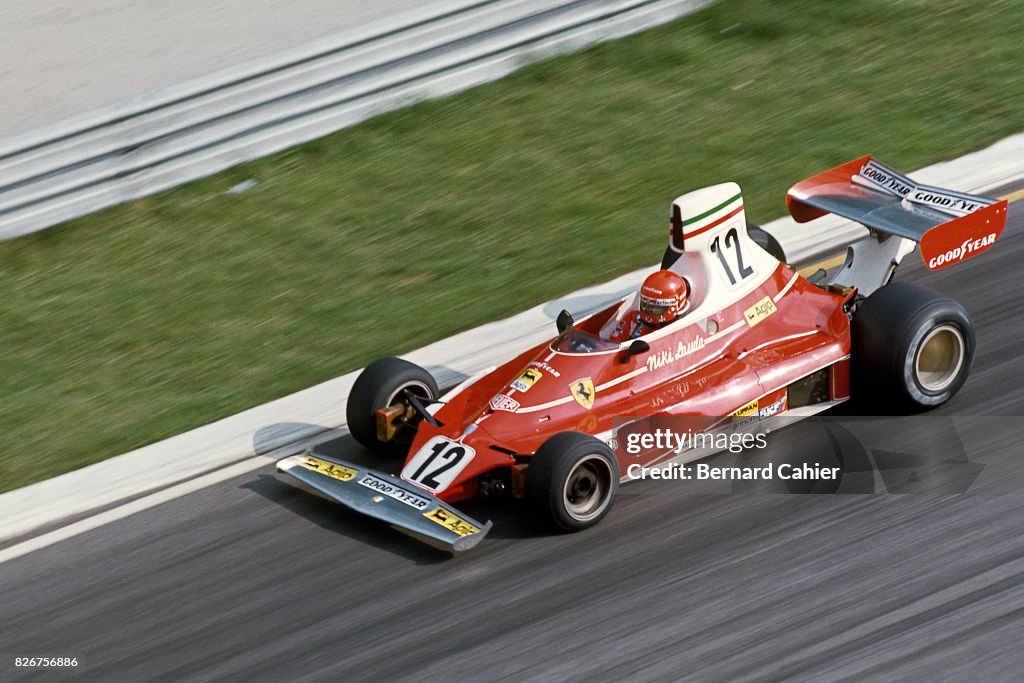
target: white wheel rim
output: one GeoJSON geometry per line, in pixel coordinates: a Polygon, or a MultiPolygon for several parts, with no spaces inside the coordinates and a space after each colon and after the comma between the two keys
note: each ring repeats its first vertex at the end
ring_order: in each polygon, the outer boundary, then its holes
{"type": "Polygon", "coordinates": [[[424,383],[417,381],[411,381],[398,387],[388,398],[385,405],[389,407],[396,403],[399,396],[405,389],[416,388],[422,389],[422,393],[417,396],[429,400],[433,398],[430,390],[424,383]]]}
{"type": "Polygon", "coordinates": [[[924,338],[918,348],[914,365],[917,381],[924,390],[932,392],[940,392],[946,389],[956,380],[964,363],[966,352],[966,348],[963,336],[959,329],[951,325],[941,325],[931,330],[924,338]]]}
{"type": "Polygon", "coordinates": [[[609,462],[602,455],[590,454],[578,461],[566,478],[563,490],[563,499],[566,510],[573,519],[583,522],[597,517],[607,507],[613,476],[609,462]]]}
{"type": "MultiPolygon", "coordinates": [[[[419,398],[424,399],[428,402],[433,398],[431,390],[422,382],[416,381],[411,381],[397,388],[388,398],[385,406],[390,407],[404,400],[402,392],[407,389],[413,389],[414,393],[418,393],[419,398]],[[422,390],[422,393],[415,392],[416,388],[422,390]]],[[[400,428],[389,442],[401,445],[409,440],[408,428],[400,428]]]]}

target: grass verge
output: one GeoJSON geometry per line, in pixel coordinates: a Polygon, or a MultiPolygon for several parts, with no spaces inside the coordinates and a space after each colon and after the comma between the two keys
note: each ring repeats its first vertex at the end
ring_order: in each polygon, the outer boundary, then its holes
{"type": "Polygon", "coordinates": [[[740,182],[754,222],[784,214],[783,192],[796,179],[869,151],[905,170],[962,154],[1024,128],[1024,83],[1019,74],[1024,15],[1018,0],[982,3],[965,0],[863,0],[847,2],[724,0],[705,11],[646,33],[531,66],[506,79],[444,100],[422,103],[303,146],[151,198],[118,207],[0,246],[0,490],[6,490],[138,447],[360,367],[376,356],[399,353],[656,260],[661,253],[666,209],[674,195],[725,179],[740,182]],[[228,188],[250,177],[258,184],[243,195],[224,195],[228,188]]]}

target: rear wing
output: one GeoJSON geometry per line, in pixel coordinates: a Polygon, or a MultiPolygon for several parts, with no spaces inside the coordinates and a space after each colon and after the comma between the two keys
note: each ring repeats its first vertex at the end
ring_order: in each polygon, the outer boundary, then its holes
{"type": "Polygon", "coordinates": [[[919,184],[868,155],[798,182],[787,193],[787,206],[795,221],[806,222],[830,213],[854,220],[873,232],[905,238],[919,243],[922,258],[929,269],[940,270],[982,253],[993,245],[1004,229],[1008,202],[919,184]]]}

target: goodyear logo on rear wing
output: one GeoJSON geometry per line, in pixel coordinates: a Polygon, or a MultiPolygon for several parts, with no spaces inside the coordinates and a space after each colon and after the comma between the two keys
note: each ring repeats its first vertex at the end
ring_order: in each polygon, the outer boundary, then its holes
{"type": "Polygon", "coordinates": [[[744,318],[749,327],[753,327],[777,311],[777,307],[770,297],[766,296],[749,308],[744,311],[744,318]]]}
{"type": "Polygon", "coordinates": [[[941,211],[959,216],[966,215],[995,202],[968,195],[926,186],[919,186],[907,195],[906,199],[913,202],[930,206],[941,211]]]}
{"type": "Polygon", "coordinates": [[[304,468],[344,482],[354,479],[357,474],[357,470],[321,459],[310,455],[306,455],[301,458],[298,464],[304,468]]]}
{"type": "Polygon", "coordinates": [[[968,239],[962,242],[960,246],[949,250],[936,256],[930,258],[927,264],[930,269],[934,270],[946,265],[956,263],[970,257],[975,252],[979,252],[984,250],[991,246],[996,241],[997,235],[995,232],[988,235],[977,239],[968,239]]]}
{"type": "Polygon", "coordinates": [[[882,164],[870,159],[861,169],[859,174],[852,179],[854,183],[859,182],[866,185],[903,198],[915,188],[915,184],[909,178],[882,164]]]}
{"type": "Polygon", "coordinates": [[[450,511],[442,507],[438,507],[428,512],[423,513],[424,517],[444,527],[460,536],[465,536],[481,532],[479,528],[450,511]]]}
{"type": "Polygon", "coordinates": [[[858,175],[851,178],[854,183],[864,185],[902,198],[906,201],[927,205],[941,211],[955,215],[962,216],[994,203],[994,200],[931,186],[915,184],[911,179],[876,161],[871,160],[863,166],[858,175]]]}

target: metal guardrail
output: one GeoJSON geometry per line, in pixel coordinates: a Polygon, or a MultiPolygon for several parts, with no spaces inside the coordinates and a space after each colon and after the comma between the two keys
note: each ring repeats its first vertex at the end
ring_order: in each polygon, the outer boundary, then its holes
{"type": "Polygon", "coordinates": [[[0,143],[0,240],[12,239],[115,204],[149,195],[324,135],[418,100],[441,96],[499,78],[531,61],[649,28],[710,4],[710,0],[448,0],[342,34],[87,114],[0,143]]]}

